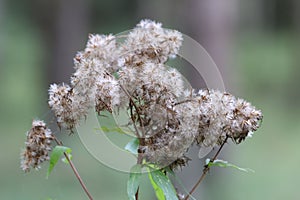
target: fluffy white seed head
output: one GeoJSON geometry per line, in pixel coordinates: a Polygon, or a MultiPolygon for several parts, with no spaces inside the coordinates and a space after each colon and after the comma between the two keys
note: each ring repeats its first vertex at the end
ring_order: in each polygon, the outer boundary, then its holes
{"type": "Polygon", "coordinates": [[[262,119],[262,115],[261,111],[255,109],[250,103],[245,101],[241,99],[237,99],[229,93],[223,93],[218,91],[210,90],[200,90],[196,98],[198,100],[201,112],[200,129],[199,134],[197,138],[197,142],[205,146],[209,146],[220,145],[224,140],[227,136],[233,139],[237,143],[239,143],[245,139],[249,134],[258,129],[260,122],[262,119]]]}
{"type": "Polygon", "coordinates": [[[125,59],[125,65],[130,66],[139,66],[147,62],[160,63],[165,63],[169,57],[174,57],[178,52],[183,40],[182,34],[180,32],[173,30],[167,30],[162,27],[161,23],[157,23],[153,21],[149,20],[142,20],[129,34],[124,44],[120,48],[120,55],[125,59]]]}

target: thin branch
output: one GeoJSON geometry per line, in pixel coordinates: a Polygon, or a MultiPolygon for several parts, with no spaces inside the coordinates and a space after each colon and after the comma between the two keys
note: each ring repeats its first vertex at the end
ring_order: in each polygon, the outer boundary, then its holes
{"type": "MultiPolygon", "coordinates": [[[[83,189],[87,195],[89,199],[89,200],[93,200],[93,198],[87,188],[79,174],[76,168],[73,163],[70,159],[68,155],[66,155],[68,154],[64,152],[64,155],[65,157],[69,163],[75,175],[83,189]]],[[[55,136],[54,139],[58,145],[63,145],[61,141],[59,141],[55,136]]]]}
{"type": "Polygon", "coordinates": [[[192,101],[196,102],[196,100],[191,99],[187,99],[179,102],[177,102],[173,105],[175,106],[185,103],[190,102],[194,102],[192,101]]]}
{"type": "MultiPolygon", "coordinates": [[[[199,185],[205,177],[208,172],[210,167],[209,167],[208,163],[207,165],[205,165],[201,176],[197,182],[186,197],[185,198],[184,200],[188,200],[189,198],[199,185]]],[[[226,137],[223,143],[222,143],[220,147],[212,159],[210,159],[210,163],[215,161],[217,157],[221,151],[227,141],[228,137],[227,135],[226,137]]]]}
{"type": "Polygon", "coordinates": [[[139,186],[135,195],[135,199],[138,200],[139,198],[139,186]]]}
{"type": "Polygon", "coordinates": [[[143,121],[139,113],[138,108],[134,101],[133,100],[132,96],[131,96],[125,88],[121,85],[120,86],[121,88],[129,98],[130,100],[130,101],[135,109],[137,113],[138,117],[139,120],[141,125],[142,131],[142,136],[144,139],[145,135],[144,126],[143,121]]]}
{"type": "MultiPolygon", "coordinates": [[[[128,97],[130,101],[130,112],[131,118],[133,122],[133,125],[137,133],[136,135],[138,136],[139,140],[139,146],[143,146],[144,144],[145,133],[143,121],[141,117],[137,106],[133,100],[132,96],[131,96],[125,88],[121,85],[120,86],[121,88],[125,93],[128,97]],[[138,119],[140,122],[142,134],[142,137],[139,136],[138,130],[136,126],[135,121],[133,117],[133,112],[132,107],[134,107],[136,111],[138,118],[138,119]]],[[[138,152],[137,164],[142,164],[142,153],[138,152]]],[[[140,199],[139,198],[139,186],[135,195],[136,200],[140,199]]]]}
{"type": "Polygon", "coordinates": [[[141,136],[139,134],[139,132],[135,123],[135,119],[134,119],[132,106],[132,102],[131,100],[129,104],[130,112],[130,117],[133,123],[134,128],[136,132],[136,135],[139,139],[141,136]]]}

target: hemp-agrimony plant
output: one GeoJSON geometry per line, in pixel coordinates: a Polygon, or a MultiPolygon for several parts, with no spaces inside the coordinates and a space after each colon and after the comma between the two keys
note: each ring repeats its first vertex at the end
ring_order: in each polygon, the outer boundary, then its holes
{"type": "MultiPolygon", "coordinates": [[[[236,166],[216,158],[229,138],[237,145],[259,128],[263,114],[249,103],[230,94],[211,89],[204,89],[197,91],[187,85],[182,75],[175,69],[166,65],[167,61],[176,57],[183,42],[183,37],[180,32],[162,28],[162,24],[149,20],[142,20],[129,34],[120,36],[91,34],[84,50],[77,53],[74,59],[75,71],[71,78],[70,84],[51,84],[49,91],[49,105],[55,115],[58,126],[66,129],[73,133],[74,129],[81,124],[81,120],[86,118],[89,109],[94,108],[99,115],[106,113],[117,114],[124,111],[127,115],[126,131],[134,135],[136,139],[128,144],[138,160],[133,165],[128,182],[128,199],[139,199],[139,182],[142,169],[146,169],[158,199],[188,199],[202,180],[211,166],[229,166],[241,169],[236,166]],[[193,143],[202,148],[219,148],[214,157],[207,160],[199,180],[188,194],[175,190],[168,176],[174,175],[173,171],[185,166],[190,159],[185,155],[193,143]],[[122,42],[117,40],[121,38],[122,42]]],[[[32,168],[39,169],[41,163],[50,160],[48,176],[61,154],[65,156],[89,198],[92,199],[92,195],[87,190],[70,158],[71,149],[63,146],[43,121],[34,120],[31,129],[27,134],[26,149],[22,152],[21,167],[26,173],[32,168]],[[49,156],[54,140],[57,145],[49,156]]]]}

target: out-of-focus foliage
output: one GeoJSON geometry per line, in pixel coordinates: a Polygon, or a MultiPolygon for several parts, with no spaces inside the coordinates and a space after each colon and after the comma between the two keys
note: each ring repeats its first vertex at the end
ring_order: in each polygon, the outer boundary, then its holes
{"type": "MultiPolygon", "coordinates": [[[[201,199],[228,199],[232,200],[245,199],[265,200],[272,199],[298,199],[298,167],[300,163],[299,150],[300,131],[299,116],[300,112],[299,99],[300,95],[299,90],[300,59],[299,54],[299,34],[296,30],[296,25],[291,22],[292,16],[285,17],[284,12],[280,12],[278,5],[288,2],[280,8],[292,9],[291,1],[282,1],[278,0],[270,1],[250,1],[266,14],[261,16],[255,14],[256,10],[248,6],[247,1],[240,1],[240,19],[256,18],[257,24],[242,20],[234,37],[235,48],[233,58],[234,64],[232,82],[236,90],[234,94],[247,99],[264,112],[264,119],[262,127],[251,139],[240,145],[231,147],[228,153],[219,158],[253,169],[255,173],[246,174],[233,170],[221,169],[217,172],[213,168],[205,181],[205,187],[202,191],[207,195],[201,199]],[[272,6],[276,5],[276,12],[272,12],[272,6]],[[246,29],[251,25],[251,30],[246,29]],[[215,174],[215,179],[211,178],[215,174]]],[[[24,175],[19,168],[19,159],[20,149],[24,146],[25,136],[24,132],[29,128],[33,117],[45,118],[49,116],[47,105],[47,94],[48,82],[46,58],[50,53],[41,29],[38,25],[40,9],[46,1],[6,1],[0,0],[0,132],[1,136],[0,145],[1,151],[0,156],[1,162],[0,199],[65,199],[80,200],[86,198],[71,170],[60,161],[54,169],[49,180],[45,180],[47,165],[42,166],[41,172],[32,172],[24,175]]],[[[125,199],[128,174],[117,172],[104,166],[94,159],[84,148],[75,134],[64,140],[66,146],[72,146],[73,160],[91,192],[98,199],[125,199]]],[[[119,32],[131,27],[141,19],[136,16],[138,8],[135,1],[88,1],[93,11],[89,16],[91,27],[87,32],[119,32]]],[[[153,199],[152,185],[146,181],[141,180],[141,195],[141,199],[153,199]]],[[[54,20],[56,14],[52,13],[53,19],[50,17],[45,23],[46,28],[49,21],[54,20]]],[[[169,17],[174,18],[175,9],[169,17]]]]}

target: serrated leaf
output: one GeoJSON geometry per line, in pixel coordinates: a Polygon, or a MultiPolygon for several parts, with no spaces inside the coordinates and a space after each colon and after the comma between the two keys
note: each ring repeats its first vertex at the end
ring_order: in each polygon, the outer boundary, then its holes
{"type": "Polygon", "coordinates": [[[158,200],[178,200],[175,189],[168,176],[163,173],[162,171],[158,170],[154,171],[152,171],[148,173],[149,175],[150,173],[149,178],[154,189],[156,193],[158,200]],[[163,196],[162,194],[163,191],[163,196]]]}
{"type": "Polygon", "coordinates": [[[125,151],[126,150],[132,153],[133,154],[137,155],[138,154],[139,140],[138,138],[135,138],[128,143],[127,144],[125,147],[125,151]]]}
{"type": "Polygon", "coordinates": [[[131,169],[129,179],[127,183],[127,193],[130,200],[136,200],[135,195],[138,189],[140,184],[141,175],[141,165],[134,165],[131,169]]]}
{"type": "Polygon", "coordinates": [[[230,167],[241,171],[248,172],[254,172],[254,170],[247,168],[242,168],[230,163],[227,161],[217,159],[212,162],[211,163],[210,159],[206,159],[206,165],[209,167],[213,166],[224,167],[224,168],[226,167],[230,167]]]}
{"type": "Polygon", "coordinates": [[[68,154],[70,154],[72,150],[71,149],[71,148],[63,146],[59,146],[59,145],[55,147],[52,152],[50,158],[49,165],[47,173],[46,178],[48,178],[55,165],[56,165],[59,159],[64,153],[65,151],[68,154]]]}

